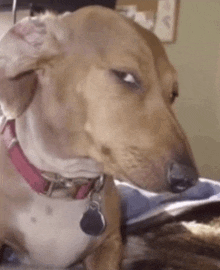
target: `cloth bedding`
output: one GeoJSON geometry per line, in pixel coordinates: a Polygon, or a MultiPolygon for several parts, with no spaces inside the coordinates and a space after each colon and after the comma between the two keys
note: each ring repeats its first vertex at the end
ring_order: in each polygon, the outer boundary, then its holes
{"type": "Polygon", "coordinates": [[[147,191],[126,183],[117,181],[117,179],[115,182],[121,195],[122,218],[124,227],[128,233],[142,229],[146,229],[152,226],[159,225],[159,223],[164,222],[169,219],[190,211],[197,207],[220,201],[220,182],[204,178],[200,178],[197,184],[184,192],[176,194],[172,193],[167,193],[159,194],[147,191]]]}

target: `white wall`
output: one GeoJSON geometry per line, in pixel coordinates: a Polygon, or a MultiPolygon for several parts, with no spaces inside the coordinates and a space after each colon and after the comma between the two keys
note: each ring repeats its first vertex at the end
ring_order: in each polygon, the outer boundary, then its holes
{"type": "Polygon", "coordinates": [[[220,179],[220,0],[181,0],[180,5],[180,13],[177,42],[175,44],[166,46],[169,57],[179,72],[179,78],[181,94],[177,103],[178,117],[186,132],[189,138],[202,176],[210,177],[216,179],[220,179]]]}
{"type": "MultiPolygon", "coordinates": [[[[4,12],[0,12],[0,39],[2,35],[3,34],[13,25],[13,19],[12,12],[8,11],[4,12]]],[[[17,12],[17,21],[24,17],[28,16],[29,14],[29,10],[22,10],[17,12]]]]}

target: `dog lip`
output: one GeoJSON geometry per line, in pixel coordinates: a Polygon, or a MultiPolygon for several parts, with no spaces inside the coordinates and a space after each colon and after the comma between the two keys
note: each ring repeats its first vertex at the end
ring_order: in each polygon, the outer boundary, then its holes
{"type": "Polygon", "coordinates": [[[171,185],[171,189],[173,193],[179,193],[183,192],[193,186],[191,179],[187,179],[181,180],[183,179],[178,180],[180,179],[174,179],[173,177],[172,181],[175,182],[171,185]]]}
{"type": "Polygon", "coordinates": [[[102,163],[100,163],[91,158],[85,157],[75,157],[75,158],[64,160],[59,159],[55,160],[54,164],[50,163],[49,164],[47,163],[42,169],[42,165],[40,170],[55,172],[53,173],[57,173],[63,177],[68,178],[95,178],[103,174],[103,167],[102,163]]]}
{"type": "Polygon", "coordinates": [[[101,172],[88,170],[79,170],[77,171],[71,172],[67,172],[65,171],[61,172],[61,175],[66,178],[81,178],[79,177],[86,178],[96,178],[96,177],[100,176],[101,172]]]}

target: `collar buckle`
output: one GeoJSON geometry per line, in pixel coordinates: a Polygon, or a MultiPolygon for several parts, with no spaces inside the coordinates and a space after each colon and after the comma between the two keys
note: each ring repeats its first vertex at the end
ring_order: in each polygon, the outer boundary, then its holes
{"type": "Polygon", "coordinates": [[[6,117],[3,115],[1,115],[0,118],[0,134],[4,134],[3,133],[8,121],[6,117]]]}
{"type": "Polygon", "coordinates": [[[50,198],[53,192],[57,187],[58,186],[64,188],[71,188],[73,185],[73,179],[71,178],[67,178],[63,177],[57,173],[46,172],[45,171],[41,172],[42,177],[48,182],[48,185],[46,189],[44,194],[50,198]]]}
{"type": "Polygon", "coordinates": [[[49,196],[47,197],[51,197],[53,190],[54,190],[55,182],[48,182],[49,184],[47,191],[45,191],[44,195],[49,196]]]}

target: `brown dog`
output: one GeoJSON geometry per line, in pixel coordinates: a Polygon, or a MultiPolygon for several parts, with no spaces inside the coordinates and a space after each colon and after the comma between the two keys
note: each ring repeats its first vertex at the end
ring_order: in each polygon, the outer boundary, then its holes
{"type": "MultiPolygon", "coordinates": [[[[0,214],[1,242],[15,247],[24,259],[36,264],[64,267],[87,257],[86,263],[88,269],[119,269],[121,244],[119,229],[119,207],[117,195],[112,181],[106,181],[101,194],[101,210],[107,221],[105,233],[97,237],[88,237],[79,228],[80,218],[85,211],[89,199],[81,200],[60,199],[64,196],[76,193],[77,185],[74,181],[78,178],[82,179],[95,179],[105,172],[121,180],[131,182],[143,188],[157,192],[171,190],[180,192],[194,184],[198,176],[188,142],[172,111],[172,105],[178,93],[176,72],[169,62],[162,46],[154,35],[122,17],[114,11],[99,7],[87,7],[72,13],[57,16],[49,14],[42,16],[23,20],[10,29],[0,42],[0,98],[3,111],[8,119],[16,119],[16,139],[29,162],[48,176],[58,175],[67,182],[69,178],[74,179],[72,189],[59,189],[52,192],[52,198],[38,194],[32,190],[15,169],[9,157],[8,150],[3,141],[1,145],[1,205],[0,214]]],[[[7,148],[15,146],[13,141],[7,148]]]]}

